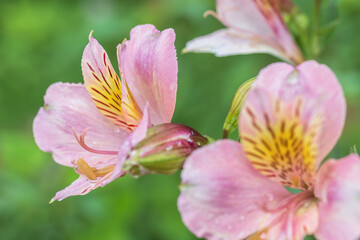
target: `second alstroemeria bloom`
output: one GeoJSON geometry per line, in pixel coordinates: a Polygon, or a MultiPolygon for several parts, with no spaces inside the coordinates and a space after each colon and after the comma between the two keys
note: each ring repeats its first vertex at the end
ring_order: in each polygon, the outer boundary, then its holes
{"type": "Polygon", "coordinates": [[[210,11],[206,13],[213,15],[228,28],[216,31],[208,35],[196,38],[186,44],[185,52],[210,52],[220,56],[225,56],[238,54],[261,53],[269,53],[294,64],[298,64],[302,62],[303,58],[302,54],[287,28],[284,22],[279,9],[280,4],[287,8],[292,6],[290,0],[277,1],[271,0],[217,0],[217,13],[210,11]]]}
{"type": "Polygon", "coordinates": [[[78,179],[65,189],[57,193],[53,200],[61,200],[72,195],[85,194],[99,186],[103,186],[114,179],[125,174],[122,168],[123,162],[130,153],[131,148],[145,138],[149,126],[171,122],[175,106],[177,86],[177,74],[178,68],[174,44],[175,34],[171,28],[160,32],[153,25],[142,25],[134,28],[130,34],[130,40],[119,45],[117,51],[120,73],[120,78],[111,64],[107,54],[101,46],[90,34],[89,42],[84,51],[81,63],[85,84],[56,83],[50,86],[45,96],[45,106],[41,108],[34,121],[34,134],[36,142],[43,151],[52,153],[55,161],[60,164],[74,168],[79,175],[78,179]]]}
{"type": "Polygon", "coordinates": [[[223,140],[196,151],[186,160],[182,174],[182,189],[178,204],[184,223],[196,236],[214,240],[236,239],[301,240],[308,234],[314,234],[318,240],[357,240],[360,236],[360,158],[355,153],[339,160],[330,159],[320,167],[322,161],[334,146],[340,135],[344,124],[346,109],[345,99],[340,84],[330,69],[313,61],[308,61],[296,67],[283,63],[272,64],[260,72],[251,89],[240,113],[239,124],[241,143],[229,140],[223,140]],[[290,193],[284,186],[300,190],[297,194],[290,193]]]}

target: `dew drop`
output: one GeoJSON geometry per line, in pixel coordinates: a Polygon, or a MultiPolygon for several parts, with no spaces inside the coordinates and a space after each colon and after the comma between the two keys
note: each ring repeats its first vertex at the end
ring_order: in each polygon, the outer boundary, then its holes
{"type": "Polygon", "coordinates": [[[245,218],[245,216],[240,216],[240,220],[244,220],[245,218]]]}

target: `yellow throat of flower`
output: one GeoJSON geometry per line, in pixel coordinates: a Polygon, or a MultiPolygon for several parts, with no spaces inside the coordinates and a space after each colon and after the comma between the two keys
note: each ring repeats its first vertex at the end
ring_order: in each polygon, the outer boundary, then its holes
{"type": "Polygon", "coordinates": [[[280,100],[276,104],[272,121],[266,113],[262,116],[265,124],[261,124],[257,116],[249,106],[244,109],[244,114],[246,114],[255,133],[254,135],[243,135],[241,139],[247,156],[255,168],[264,175],[275,180],[288,187],[300,189],[308,189],[312,186],[312,182],[315,171],[317,158],[317,138],[319,134],[322,119],[319,115],[312,117],[306,127],[301,120],[301,99],[297,99],[295,105],[293,112],[286,111],[281,105],[280,100]]]}

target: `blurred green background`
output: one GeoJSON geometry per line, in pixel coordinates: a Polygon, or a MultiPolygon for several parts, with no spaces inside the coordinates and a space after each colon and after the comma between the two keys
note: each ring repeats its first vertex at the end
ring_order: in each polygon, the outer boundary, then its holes
{"type": "MultiPolygon", "coordinates": [[[[179,65],[177,104],[173,122],[183,123],[217,139],[221,136],[222,126],[235,90],[244,81],[257,75],[260,69],[277,59],[264,54],[218,58],[210,54],[181,54],[181,50],[189,39],[217,30],[223,26],[211,16],[205,19],[201,16],[206,10],[215,8],[215,0],[136,0],[72,1],[68,0],[42,1],[15,1],[0,1],[0,193],[0,239],[119,239],[128,240],[157,239],[195,239],[182,223],[176,205],[178,193],[179,174],[171,176],[151,175],[135,179],[128,177],[115,181],[102,189],[98,189],[85,196],[72,197],[49,206],[48,202],[58,190],[63,189],[77,177],[73,170],[56,164],[49,154],[41,152],[34,142],[32,134],[32,121],[43,102],[43,96],[48,86],[55,82],[82,82],[80,63],[82,52],[88,40],[89,31],[94,30],[94,35],[107,51],[115,67],[116,65],[116,45],[129,36],[130,29],[139,24],[151,23],[161,30],[172,27],[177,35],[176,43],[179,65]]],[[[340,22],[324,52],[320,61],[329,65],[334,71],[343,85],[348,104],[347,120],[343,135],[332,154],[335,158],[348,154],[350,146],[359,143],[360,101],[360,2],[356,0],[338,1],[340,22]]],[[[298,1],[305,12],[311,12],[312,0],[298,1]]]]}

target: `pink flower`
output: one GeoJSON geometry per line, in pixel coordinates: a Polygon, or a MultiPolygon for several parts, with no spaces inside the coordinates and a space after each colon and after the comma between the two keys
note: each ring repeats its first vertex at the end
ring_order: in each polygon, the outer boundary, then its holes
{"type": "Polygon", "coordinates": [[[41,150],[52,153],[55,161],[64,166],[73,167],[80,177],[64,190],[58,192],[52,200],[60,200],[73,195],[83,195],[96,188],[105,185],[116,178],[126,174],[122,170],[122,166],[132,148],[146,136],[147,130],[149,126],[170,122],[174,111],[177,87],[177,66],[176,51],[174,46],[175,34],[171,28],[161,32],[151,25],[142,25],[134,28],[130,34],[130,40],[119,45],[117,49],[120,72],[120,79],[114,70],[105,51],[101,46],[90,34],[89,42],[84,51],[81,64],[85,84],[55,83],[48,88],[45,97],[45,105],[39,111],[34,121],[33,127],[35,140],[41,150]]]}
{"type": "Polygon", "coordinates": [[[346,104],[340,84],[330,69],[313,61],[308,61],[295,68],[285,63],[272,64],[260,72],[244,104],[239,120],[241,143],[229,140],[222,140],[197,150],[186,160],[182,174],[181,194],[178,200],[178,206],[185,224],[196,236],[211,239],[257,239],[280,240],[302,239],[308,234],[314,234],[318,239],[331,240],[354,240],[360,238],[360,159],[358,155],[352,154],[339,160],[331,159],[319,165],[335,144],[341,133],[345,121],[346,104]],[[292,194],[282,186],[298,189],[300,193],[292,194]]]}
{"type": "Polygon", "coordinates": [[[294,64],[298,64],[304,61],[302,54],[294,41],[283,20],[278,6],[280,4],[287,8],[291,6],[291,2],[287,0],[278,1],[274,0],[217,0],[217,12],[208,11],[206,14],[214,15],[218,20],[224,24],[227,28],[216,31],[208,35],[196,38],[188,42],[184,51],[187,52],[210,52],[220,56],[225,56],[239,54],[262,53],[268,53],[294,64]]]}

